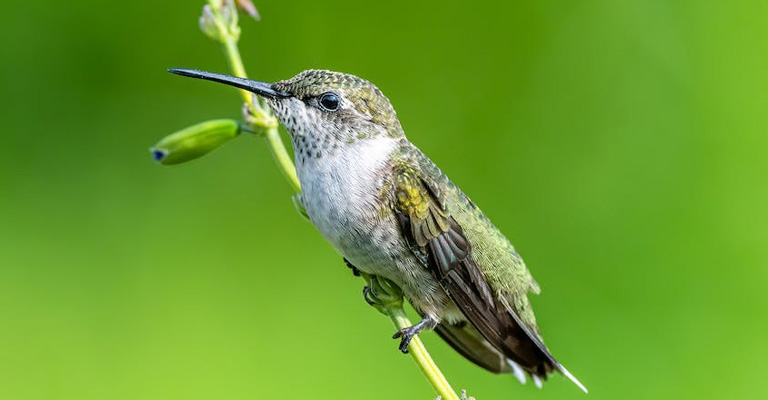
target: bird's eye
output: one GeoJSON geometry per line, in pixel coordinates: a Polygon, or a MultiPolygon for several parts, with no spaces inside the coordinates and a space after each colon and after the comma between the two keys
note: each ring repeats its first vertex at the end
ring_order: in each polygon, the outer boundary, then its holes
{"type": "Polygon", "coordinates": [[[332,92],[328,92],[320,96],[319,102],[320,106],[327,111],[338,111],[340,104],[340,100],[338,95],[332,92]]]}

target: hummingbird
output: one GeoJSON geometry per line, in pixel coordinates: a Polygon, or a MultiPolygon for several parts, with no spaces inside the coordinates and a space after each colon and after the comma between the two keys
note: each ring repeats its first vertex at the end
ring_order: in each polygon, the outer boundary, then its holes
{"type": "Polygon", "coordinates": [[[301,192],[296,198],[310,221],[353,269],[390,280],[401,288],[405,297],[422,317],[421,321],[396,333],[401,351],[406,352],[412,338],[424,330],[432,329],[460,354],[475,364],[493,373],[511,373],[524,385],[528,377],[539,387],[554,372],[560,372],[587,393],[586,387],[555,359],[544,344],[527,293],[540,293],[540,287],[511,243],[470,198],[439,169],[436,164],[407,139],[394,109],[387,97],[373,83],[350,74],[323,70],[307,70],[289,79],[271,83],[191,69],[169,69],[174,74],[217,82],[249,91],[263,98],[290,135],[301,192]]]}

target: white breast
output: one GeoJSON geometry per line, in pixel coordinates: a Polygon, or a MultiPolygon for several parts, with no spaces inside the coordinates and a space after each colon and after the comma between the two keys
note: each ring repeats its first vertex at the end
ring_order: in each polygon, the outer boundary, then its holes
{"type": "Polygon", "coordinates": [[[390,177],[391,169],[390,156],[398,145],[398,140],[384,137],[356,141],[333,153],[316,158],[305,158],[305,162],[297,161],[297,171],[302,187],[301,200],[311,221],[323,236],[342,255],[361,271],[389,279],[402,288],[412,304],[422,311],[447,318],[451,321],[458,321],[462,314],[455,309],[428,270],[422,267],[412,254],[402,237],[397,220],[386,204],[382,204],[381,194],[390,177]]]}
{"type": "Polygon", "coordinates": [[[397,139],[381,137],[358,140],[352,143],[339,144],[340,148],[316,158],[311,157],[297,163],[297,171],[302,187],[302,202],[311,221],[325,238],[344,256],[348,257],[359,251],[371,251],[367,245],[375,230],[380,230],[381,216],[380,191],[384,181],[388,176],[390,155],[397,145],[397,139]]]}

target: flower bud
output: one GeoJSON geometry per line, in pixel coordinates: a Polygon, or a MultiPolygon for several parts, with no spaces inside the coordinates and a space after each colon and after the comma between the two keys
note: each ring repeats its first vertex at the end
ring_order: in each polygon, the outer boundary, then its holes
{"type": "Polygon", "coordinates": [[[238,14],[236,6],[233,0],[225,1],[220,10],[221,16],[224,23],[230,30],[234,29],[238,29],[238,14]]]}
{"type": "Polygon", "coordinates": [[[199,19],[199,26],[201,30],[205,35],[214,40],[218,42],[223,42],[224,38],[221,29],[216,20],[217,18],[211,6],[207,4],[203,7],[202,13],[199,19]]]}
{"type": "Polygon", "coordinates": [[[254,19],[258,21],[260,20],[260,14],[251,0],[236,0],[236,3],[239,9],[243,10],[245,12],[254,19]]]}
{"type": "Polygon", "coordinates": [[[150,149],[154,159],[164,165],[169,165],[181,163],[200,157],[212,151],[240,134],[240,125],[236,120],[222,119],[208,121],[191,126],[167,136],[150,149]]]}

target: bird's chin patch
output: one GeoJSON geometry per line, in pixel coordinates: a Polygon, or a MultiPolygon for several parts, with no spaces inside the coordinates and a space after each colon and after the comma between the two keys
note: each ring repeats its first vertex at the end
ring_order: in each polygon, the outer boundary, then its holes
{"type": "Polygon", "coordinates": [[[264,99],[266,104],[270,107],[275,114],[279,116],[281,114],[281,110],[284,108],[281,104],[285,101],[284,100],[280,100],[273,98],[269,98],[265,97],[264,99]]]}

